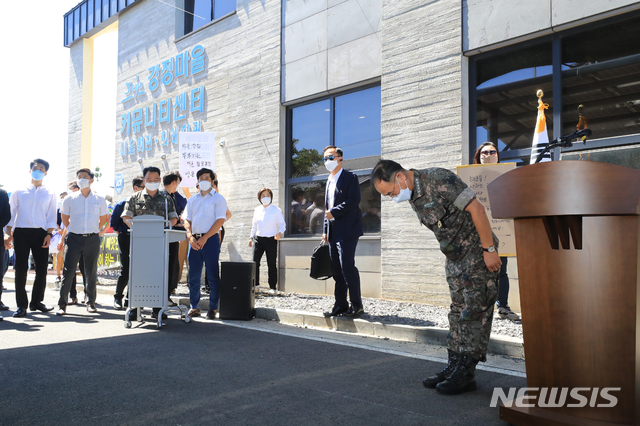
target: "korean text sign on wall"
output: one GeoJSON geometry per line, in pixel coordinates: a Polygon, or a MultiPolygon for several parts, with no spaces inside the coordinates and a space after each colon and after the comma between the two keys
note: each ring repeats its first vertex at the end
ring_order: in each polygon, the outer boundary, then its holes
{"type": "Polygon", "coordinates": [[[214,148],[215,142],[215,132],[190,132],[192,133],[179,132],[179,168],[182,178],[181,187],[195,187],[197,182],[196,174],[198,170],[205,168],[214,169],[215,163],[214,158],[215,152],[214,148]]]}
{"type": "MultiPolygon", "coordinates": [[[[189,123],[188,114],[204,113],[205,99],[205,90],[203,85],[191,88],[180,93],[175,96],[154,102],[150,105],[137,107],[136,101],[141,98],[146,99],[147,93],[137,74],[132,81],[126,83],[126,90],[121,101],[126,111],[120,115],[120,134],[123,139],[121,143],[120,156],[133,155],[153,150],[155,145],[166,146],[173,144],[178,144],[178,132],[201,132],[203,123],[199,120],[189,123]],[[143,131],[151,132],[157,127],[168,127],[172,122],[174,127],[167,129],[158,129],[157,136],[150,134],[142,135],[143,131]]],[[[205,49],[201,44],[180,53],[160,63],[148,68],[147,87],[153,97],[158,97],[154,94],[163,86],[170,86],[176,79],[185,79],[196,76],[205,71],[205,49]]]]}

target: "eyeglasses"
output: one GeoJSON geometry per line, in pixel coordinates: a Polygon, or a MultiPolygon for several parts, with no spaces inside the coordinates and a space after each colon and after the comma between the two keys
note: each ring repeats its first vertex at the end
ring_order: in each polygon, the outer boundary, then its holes
{"type": "Polygon", "coordinates": [[[331,155],[327,156],[322,159],[325,164],[328,161],[332,161],[336,158],[334,157],[336,156],[331,155]]]}
{"type": "Polygon", "coordinates": [[[402,189],[398,183],[397,174],[394,174],[392,180],[393,180],[393,184],[392,191],[390,191],[385,194],[383,194],[384,196],[392,198],[396,197],[399,193],[399,190],[397,193],[395,189],[395,188],[397,184],[400,191],[401,189],[402,189]]]}
{"type": "Polygon", "coordinates": [[[481,154],[483,156],[492,155],[496,155],[497,153],[497,151],[495,150],[490,150],[488,151],[482,151],[481,154]]]}

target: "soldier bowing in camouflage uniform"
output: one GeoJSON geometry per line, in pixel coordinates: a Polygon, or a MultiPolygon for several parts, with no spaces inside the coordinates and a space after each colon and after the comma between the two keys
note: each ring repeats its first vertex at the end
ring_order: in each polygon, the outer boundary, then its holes
{"type": "Polygon", "coordinates": [[[446,394],[456,394],[476,389],[475,366],[480,361],[485,361],[492,322],[494,305],[497,297],[497,281],[501,263],[497,250],[498,240],[492,231],[483,206],[475,199],[475,193],[451,171],[440,168],[432,168],[421,170],[404,170],[400,164],[389,160],[380,160],[372,171],[371,180],[377,191],[386,196],[393,197],[395,202],[409,201],[420,221],[434,233],[442,251],[447,258],[445,268],[452,301],[449,316],[450,330],[448,336],[448,364],[443,370],[423,381],[424,386],[446,394]]]}

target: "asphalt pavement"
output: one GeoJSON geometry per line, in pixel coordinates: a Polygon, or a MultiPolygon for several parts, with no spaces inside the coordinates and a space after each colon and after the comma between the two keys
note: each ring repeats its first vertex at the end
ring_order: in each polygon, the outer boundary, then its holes
{"type": "MultiPolygon", "coordinates": [[[[488,371],[485,363],[477,373],[479,390],[457,396],[446,396],[421,386],[422,378],[443,368],[444,348],[414,343],[397,342],[371,337],[292,327],[266,320],[238,321],[210,321],[200,318],[187,324],[176,317],[170,317],[159,331],[147,312],[147,322],[124,328],[124,313],[110,307],[111,298],[103,297],[98,300],[98,314],[89,314],[83,305],[69,307],[67,316],[59,317],[52,313],[30,313],[27,318],[14,319],[4,311],[5,320],[0,325],[0,366],[1,394],[0,425],[68,424],[121,425],[507,425],[499,420],[498,409],[489,407],[494,387],[524,387],[523,367],[510,359],[492,358],[488,371]]],[[[10,305],[15,303],[11,284],[2,301],[10,305]]],[[[48,288],[45,303],[55,305],[56,293],[48,288]]]]}

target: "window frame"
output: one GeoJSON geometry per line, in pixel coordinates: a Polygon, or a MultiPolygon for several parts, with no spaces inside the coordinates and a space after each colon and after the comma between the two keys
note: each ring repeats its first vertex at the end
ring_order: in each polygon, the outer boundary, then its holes
{"type": "MultiPolygon", "coordinates": [[[[220,16],[215,17],[215,4],[217,0],[208,0],[211,4],[211,12],[210,21],[206,23],[195,29],[193,29],[193,19],[191,25],[191,30],[187,31],[187,14],[193,14],[195,11],[189,11],[186,4],[186,0],[185,0],[182,20],[182,29],[183,35],[175,41],[180,41],[185,37],[201,30],[216,22],[217,22],[227,17],[237,13],[238,2],[235,0],[235,8],[231,11],[220,16]]],[[[199,0],[193,0],[194,3],[193,6],[195,10],[195,2],[199,0]]]]}
{"type": "MultiPolygon", "coordinates": [[[[553,89],[553,129],[549,136],[553,140],[562,136],[562,108],[563,104],[562,79],[562,41],[564,37],[572,36],[590,31],[597,28],[611,25],[640,17],[640,11],[635,11],[565,30],[494,50],[482,52],[469,57],[468,66],[468,103],[469,111],[468,116],[469,122],[468,145],[467,144],[469,162],[472,162],[478,145],[477,136],[477,61],[506,54],[550,41],[552,50],[552,72],[551,76],[553,89]]],[[[571,147],[565,148],[556,148],[552,153],[553,161],[559,160],[562,152],[572,152],[629,145],[634,145],[640,143],[640,132],[634,134],[608,137],[588,141],[586,144],[575,144],[571,147]]],[[[501,161],[510,160],[530,156],[531,148],[524,149],[501,151],[500,156],[501,161]]]]}
{"type": "MultiPolygon", "coordinates": [[[[329,143],[335,145],[335,98],[342,96],[376,87],[381,87],[381,81],[360,86],[343,91],[317,97],[298,103],[286,105],[285,155],[285,179],[284,190],[286,211],[282,210],[287,226],[284,236],[288,238],[317,238],[317,234],[290,234],[290,218],[289,207],[291,204],[290,186],[295,184],[326,181],[329,177],[329,173],[318,175],[312,175],[293,178],[291,175],[291,164],[293,129],[293,109],[325,100],[330,100],[330,106],[331,110],[330,123],[331,129],[329,143]]],[[[374,168],[368,169],[348,170],[358,176],[363,176],[370,175],[374,168]]],[[[381,232],[364,234],[366,236],[379,237],[381,232]]]]}
{"type": "Polygon", "coordinates": [[[66,13],[63,18],[64,30],[63,45],[68,47],[80,38],[84,38],[85,34],[91,32],[102,23],[121,12],[130,6],[136,4],[136,0],[83,0],[66,13]]]}

